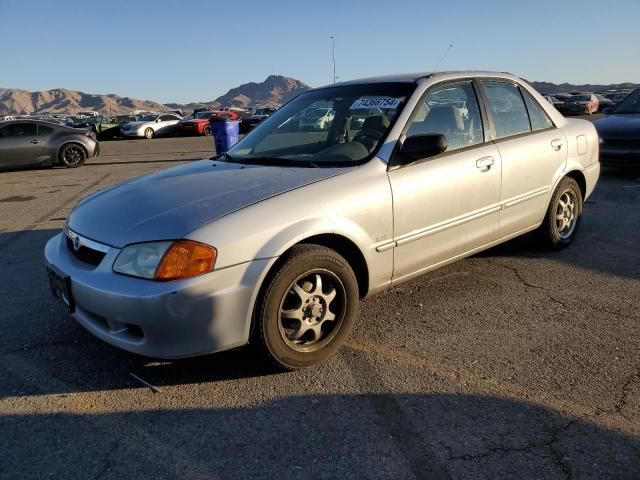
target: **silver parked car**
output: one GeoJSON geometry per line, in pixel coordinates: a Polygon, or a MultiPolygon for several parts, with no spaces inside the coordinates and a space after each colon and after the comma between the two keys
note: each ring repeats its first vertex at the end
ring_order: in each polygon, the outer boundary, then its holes
{"type": "Polygon", "coordinates": [[[278,110],[224,155],[149,175],[88,196],[73,209],[62,232],[48,242],[45,252],[52,292],[67,304],[74,318],[96,336],[117,347],[148,356],[170,358],[200,355],[255,342],[279,366],[291,369],[310,366],[336,351],[347,337],[357,317],[359,299],[535,229],[549,247],[560,248],[569,245],[577,233],[584,203],[594,189],[599,175],[598,138],[591,122],[563,117],[524,81],[503,73],[463,72],[393,76],[353,81],[305,92],[278,110]],[[313,131],[278,128],[300,113],[316,106],[329,106],[336,112],[327,130],[313,131]],[[373,112],[362,123],[349,121],[363,112],[373,112]]]}
{"type": "Polygon", "coordinates": [[[99,144],[91,131],[75,129],[51,122],[27,119],[19,119],[0,123],[0,168],[17,168],[41,165],[63,165],[70,168],[81,166],[86,160],[99,154],[99,144]]]}
{"type": "Polygon", "coordinates": [[[170,112],[166,114],[152,115],[145,116],[136,121],[124,124],[120,128],[121,136],[128,137],[145,138],[150,139],[159,136],[164,136],[169,135],[175,132],[176,127],[182,118],[170,112]]]}

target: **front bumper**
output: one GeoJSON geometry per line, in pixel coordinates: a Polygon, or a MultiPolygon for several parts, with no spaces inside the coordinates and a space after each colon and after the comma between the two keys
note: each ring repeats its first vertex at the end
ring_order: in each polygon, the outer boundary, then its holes
{"type": "Polygon", "coordinates": [[[105,342],[128,351],[155,358],[176,358],[194,356],[224,350],[246,344],[248,340],[253,307],[259,284],[270,263],[268,259],[252,261],[189,279],[167,282],[159,282],[120,275],[112,272],[112,265],[120,250],[111,247],[97,267],[85,263],[74,256],[68,248],[65,237],[62,233],[50,239],[45,248],[45,259],[47,265],[70,277],[72,296],[76,304],[72,317],[93,334],[105,342]]]}

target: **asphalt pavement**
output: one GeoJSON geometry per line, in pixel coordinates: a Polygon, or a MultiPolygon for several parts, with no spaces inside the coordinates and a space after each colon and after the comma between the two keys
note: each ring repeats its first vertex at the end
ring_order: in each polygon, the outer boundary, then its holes
{"type": "Polygon", "coordinates": [[[344,348],[326,363],[304,371],[281,374],[262,364],[249,347],[190,360],[157,361],[126,353],[100,342],[74,322],[50,294],[42,256],[45,242],[60,230],[70,209],[83,196],[126,179],[211,155],[209,137],[102,142],[102,155],[78,169],[58,168],[0,172],[0,478],[196,478],[384,478],[405,479],[457,478],[640,479],[640,171],[603,171],[597,190],[585,205],[583,222],[576,243],[560,253],[540,250],[531,236],[523,237],[365,300],[354,333],[344,348]]]}

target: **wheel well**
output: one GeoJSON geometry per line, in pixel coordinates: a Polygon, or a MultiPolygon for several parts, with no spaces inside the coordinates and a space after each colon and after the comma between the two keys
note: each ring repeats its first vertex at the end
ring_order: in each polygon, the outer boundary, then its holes
{"type": "Polygon", "coordinates": [[[298,244],[311,244],[322,245],[335,251],[347,260],[354,272],[357,280],[360,298],[364,298],[368,292],[369,286],[369,273],[365,258],[360,250],[355,243],[343,236],[335,234],[321,234],[303,240],[298,244]]]}
{"type": "Polygon", "coordinates": [[[581,171],[575,170],[570,172],[566,175],[566,176],[571,178],[575,180],[578,184],[580,188],[582,196],[583,201],[584,200],[586,195],[586,180],[584,176],[581,171]]]}
{"type": "Polygon", "coordinates": [[[322,234],[307,238],[295,244],[282,254],[271,267],[264,278],[260,287],[254,304],[250,330],[250,338],[253,338],[255,322],[255,313],[259,300],[264,293],[265,288],[271,278],[285,260],[287,252],[296,245],[307,244],[311,244],[322,245],[335,251],[345,258],[355,273],[359,292],[359,296],[361,299],[365,297],[369,288],[369,274],[366,262],[362,253],[355,243],[345,237],[335,234],[322,234]]]}
{"type": "Polygon", "coordinates": [[[82,148],[85,153],[85,156],[88,157],[88,152],[84,145],[78,142],[74,141],[69,141],[60,146],[59,150],[58,151],[58,159],[59,163],[62,163],[62,156],[61,158],[62,150],[67,146],[73,144],[78,146],[82,148]]]}

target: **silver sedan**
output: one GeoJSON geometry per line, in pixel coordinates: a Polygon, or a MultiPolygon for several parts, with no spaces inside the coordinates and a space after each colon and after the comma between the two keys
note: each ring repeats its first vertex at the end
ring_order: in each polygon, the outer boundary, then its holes
{"type": "Polygon", "coordinates": [[[52,292],[67,305],[73,317],[96,336],[117,347],[152,357],[172,358],[200,355],[256,342],[270,360],[286,370],[310,366],[334,353],[347,338],[358,314],[359,299],[533,230],[541,242],[554,250],[570,245],[578,232],[584,203],[594,189],[599,175],[598,138],[591,122],[564,118],[530,86],[514,76],[485,72],[465,72],[392,76],[347,82],[306,92],[279,109],[226,154],[156,173],[90,195],[73,208],[63,232],[48,241],[45,252],[52,292]],[[310,108],[332,108],[335,113],[325,131],[296,128],[295,119],[310,108]]]}
{"type": "Polygon", "coordinates": [[[168,114],[150,115],[143,117],[136,121],[127,123],[120,127],[120,132],[123,137],[134,137],[139,138],[143,137],[149,139],[159,136],[166,136],[175,132],[176,127],[182,118],[174,114],[166,113],[168,114]]]}

